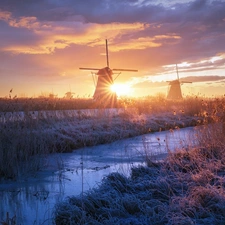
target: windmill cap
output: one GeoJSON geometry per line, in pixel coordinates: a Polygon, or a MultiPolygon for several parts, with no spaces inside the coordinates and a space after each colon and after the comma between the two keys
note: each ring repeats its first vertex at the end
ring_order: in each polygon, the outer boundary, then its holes
{"type": "Polygon", "coordinates": [[[108,67],[104,67],[106,68],[99,69],[99,72],[98,70],[97,75],[105,76],[112,75],[112,70],[108,67]]]}

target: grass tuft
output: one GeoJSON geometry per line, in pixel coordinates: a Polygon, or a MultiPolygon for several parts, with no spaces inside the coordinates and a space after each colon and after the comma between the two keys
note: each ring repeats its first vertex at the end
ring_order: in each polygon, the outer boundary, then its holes
{"type": "Polygon", "coordinates": [[[225,218],[225,181],[224,177],[225,173],[225,139],[223,127],[223,121],[220,116],[224,114],[217,108],[217,114],[212,109],[207,115],[208,118],[212,111],[211,119],[205,119],[211,124],[206,124],[197,132],[198,146],[185,149],[180,149],[174,152],[169,152],[168,156],[163,162],[157,162],[151,161],[151,157],[146,157],[147,161],[146,166],[132,167],[130,176],[126,177],[118,173],[113,173],[105,177],[102,182],[98,187],[87,192],[80,196],[73,196],[62,202],[57,204],[55,209],[54,216],[56,225],[73,224],[147,224],[175,224],[196,224],[200,225],[207,224],[216,224],[220,225],[224,224],[225,218]],[[70,209],[65,211],[65,206],[70,209]]]}

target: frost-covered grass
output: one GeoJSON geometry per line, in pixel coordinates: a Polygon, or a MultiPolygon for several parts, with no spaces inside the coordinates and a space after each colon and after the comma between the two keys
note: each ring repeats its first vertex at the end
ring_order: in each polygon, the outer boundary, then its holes
{"type": "Polygon", "coordinates": [[[54,215],[54,221],[56,225],[93,224],[99,225],[124,224],[122,225],[138,224],[142,225],[174,224],[220,225],[224,224],[225,218],[225,133],[219,124],[214,124],[200,130],[198,134],[199,139],[199,147],[195,148],[177,150],[175,153],[170,153],[166,159],[162,162],[152,162],[150,157],[147,161],[147,166],[133,167],[129,178],[119,173],[113,173],[105,177],[97,188],[93,189],[78,196],[70,196],[64,201],[56,205],[54,215]]]}
{"type": "Polygon", "coordinates": [[[140,115],[134,112],[129,111],[118,115],[110,116],[112,115],[97,116],[93,117],[80,115],[76,117],[70,118],[66,117],[62,119],[53,118],[45,119],[41,118],[34,120],[30,118],[24,121],[10,121],[3,124],[0,128],[0,177],[13,178],[21,176],[28,171],[34,171],[39,169],[41,157],[54,152],[70,152],[81,147],[90,146],[112,142],[116,140],[135,136],[151,132],[180,127],[192,126],[200,124],[199,117],[194,118],[190,116],[182,115],[174,115],[171,113],[156,115],[140,115]]]}
{"type": "MultiPolygon", "coordinates": [[[[68,152],[84,146],[90,146],[112,142],[116,140],[135,136],[151,132],[197,125],[204,123],[208,123],[209,119],[215,121],[224,106],[223,99],[218,99],[208,100],[191,97],[180,101],[168,101],[163,96],[148,97],[140,99],[120,99],[118,103],[119,107],[123,107],[123,112],[119,112],[120,108],[116,109],[118,114],[103,113],[88,115],[81,110],[73,116],[65,109],[78,109],[88,107],[89,99],[73,99],[69,100],[63,99],[1,99],[0,126],[0,177],[9,178],[15,178],[22,175],[28,171],[34,171],[39,169],[41,156],[42,157],[53,152],[68,152]],[[18,119],[12,120],[7,118],[9,111],[18,116],[21,109],[24,116],[22,120],[18,119]],[[41,112],[44,110],[51,110],[47,117],[41,112]],[[42,110],[40,111],[29,111],[31,110],[42,110]]],[[[94,106],[89,103],[89,107],[94,106]]]]}

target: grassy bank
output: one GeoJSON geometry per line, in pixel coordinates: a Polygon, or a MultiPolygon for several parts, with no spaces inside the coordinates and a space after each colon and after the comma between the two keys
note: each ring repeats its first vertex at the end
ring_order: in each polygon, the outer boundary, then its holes
{"type": "Polygon", "coordinates": [[[75,197],[68,197],[66,201],[60,203],[55,207],[54,221],[56,225],[72,224],[124,224],[122,225],[139,224],[143,225],[152,224],[175,224],[220,225],[224,224],[225,218],[225,182],[224,178],[225,172],[225,133],[220,123],[214,123],[201,128],[197,134],[199,143],[197,148],[181,149],[173,153],[169,153],[168,157],[162,162],[153,162],[149,156],[146,161],[146,167],[134,167],[129,177],[124,176],[118,173],[113,173],[105,177],[99,187],[75,197]]]}
{"type": "MultiPolygon", "coordinates": [[[[40,158],[46,155],[55,152],[68,152],[81,147],[107,143],[120,139],[131,137],[147,133],[169,129],[173,129],[190,126],[194,126],[211,121],[217,121],[223,109],[223,99],[218,99],[208,100],[196,98],[188,98],[179,102],[168,101],[160,96],[157,97],[148,97],[140,99],[121,99],[119,105],[124,108],[124,112],[112,115],[107,113],[101,113],[93,116],[82,113],[82,111],[75,116],[68,115],[64,109],[68,109],[70,101],[61,99],[61,103],[55,108],[64,112],[64,116],[60,118],[54,115],[55,110],[47,117],[43,117],[39,110],[37,116],[32,117],[25,106],[30,107],[29,109],[35,109],[28,104],[21,108],[18,99],[15,99],[17,106],[13,102],[14,111],[23,110],[25,116],[23,120],[17,120],[13,121],[5,119],[1,120],[0,133],[0,177],[13,179],[19,176],[23,176],[27,171],[35,171],[39,169],[41,164],[40,158]],[[63,107],[66,101],[68,107],[63,107]]],[[[5,108],[9,109],[12,102],[8,99],[8,106],[5,108]]],[[[75,103],[81,101],[80,106],[84,108],[84,103],[80,100],[75,103]]],[[[40,104],[38,109],[43,109],[44,106],[40,104]]],[[[39,99],[34,105],[39,105],[39,99]]],[[[71,103],[71,110],[74,107],[71,103]]],[[[3,117],[5,112],[1,112],[3,117]]]]}

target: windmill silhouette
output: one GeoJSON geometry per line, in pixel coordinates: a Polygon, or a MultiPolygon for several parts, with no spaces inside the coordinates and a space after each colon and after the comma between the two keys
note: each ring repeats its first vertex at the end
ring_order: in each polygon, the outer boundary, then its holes
{"type": "Polygon", "coordinates": [[[69,91],[65,93],[64,98],[67,99],[72,99],[74,94],[76,93],[71,91],[71,87],[69,85],[69,91]]]}
{"type": "Polygon", "coordinates": [[[169,82],[169,90],[168,92],[167,99],[176,100],[178,100],[183,98],[182,94],[181,85],[184,83],[191,83],[193,82],[184,81],[180,81],[179,76],[177,64],[176,65],[177,79],[172,81],[166,81],[169,82]]]}
{"type": "Polygon", "coordinates": [[[117,101],[117,96],[115,92],[112,92],[111,88],[114,83],[115,79],[119,76],[122,71],[132,72],[136,72],[139,70],[127,69],[110,69],[109,64],[108,44],[107,39],[105,40],[106,50],[106,63],[107,63],[106,67],[100,69],[98,68],[90,68],[82,67],[78,69],[85,70],[97,71],[98,72],[94,74],[97,76],[97,81],[96,83],[94,78],[95,87],[95,91],[93,97],[93,99],[103,106],[106,107],[113,107],[116,105],[117,101]],[[114,75],[117,74],[117,75],[113,80],[113,75],[114,75]]]}

